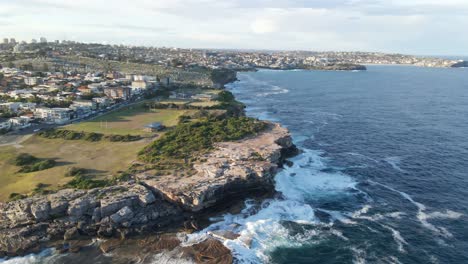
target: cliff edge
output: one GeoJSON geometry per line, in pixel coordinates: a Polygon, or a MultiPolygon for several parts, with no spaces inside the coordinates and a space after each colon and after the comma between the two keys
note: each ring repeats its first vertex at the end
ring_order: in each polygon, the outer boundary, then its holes
{"type": "Polygon", "coordinates": [[[264,192],[273,190],[274,175],[287,156],[295,154],[297,150],[293,143],[288,130],[271,122],[266,130],[255,136],[238,141],[217,143],[212,151],[204,155],[204,161],[194,165],[196,174],[184,177],[166,176],[161,177],[149,174],[137,175],[137,180],[99,189],[83,190],[65,189],[49,195],[33,197],[7,203],[0,204],[0,257],[20,255],[40,250],[41,248],[54,246],[61,251],[69,250],[70,245],[64,241],[71,241],[85,237],[117,237],[124,238],[129,235],[147,233],[155,230],[164,232],[164,228],[180,226],[185,220],[190,219],[197,213],[219,204],[233,197],[240,198],[251,192],[264,192]]]}

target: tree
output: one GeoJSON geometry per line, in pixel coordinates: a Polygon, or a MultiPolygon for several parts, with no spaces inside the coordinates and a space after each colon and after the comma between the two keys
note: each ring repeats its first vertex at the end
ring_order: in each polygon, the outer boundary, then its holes
{"type": "Polygon", "coordinates": [[[0,73],[0,83],[2,81],[4,77],[3,73],[0,73]]]}
{"type": "Polygon", "coordinates": [[[15,68],[16,67],[14,63],[10,61],[8,64],[8,68],[15,68]]]}

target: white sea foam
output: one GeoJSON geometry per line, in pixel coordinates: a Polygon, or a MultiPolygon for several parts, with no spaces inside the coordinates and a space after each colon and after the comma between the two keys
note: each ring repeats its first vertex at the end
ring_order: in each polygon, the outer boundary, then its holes
{"type": "Polygon", "coordinates": [[[47,249],[37,254],[31,254],[24,256],[20,257],[16,257],[8,259],[8,260],[0,258],[0,263],[5,264],[23,264],[44,263],[49,263],[52,257],[53,259],[55,250],[51,249],[47,249]]]}
{"type": "MultiPolygon", "coordinates": [[[[339,173],[321,172],[322,169],[327,168],[325,159],[321,157],[319,151],[306,150],[300,155],[294,159],[294,166],[283,169],[276,177],[276,190],[282,193],[282,199],[275,199],[264,201],[259,210],[252,213],[252,203],[247,202],[247,208],[243,210],[241,214],[235,215],[227,214],[222,221],[213,224],[204,230],[193,234],[185,235],[181,238],[183,245],[189,245],[205,239],[209,236],[210,231],[219,230],[230,230],[240,235],[236,240],[224,240],[223,243],[232,250],[233,254],[240,263],[249,263],[268,262],[268,254],[278,247],[299,247],[312,243],[316,243],[322,233],[317,229],[307,230],[298,234],[291,234],[289,229],[283,225],[284,220],[304,225],[328,225],[319,222],[315,215],[315,209],[305,202],[333,195],[348,195],[348,191],[356,186],[356,182],[349,176],[339,173]]],[[[327,211],[331,216],[345,222],[350,219],[339,212],[327,211]]],[[[332,234],[346,240],[342,234],[335,230],[332,234]]]]}
{"type": "Polygon", "coordinates": [[[166,251],[155,255],[151,257],[150,262],[150,263],[159,264],[192,264],[196,262],[186,259],[182,258],[181,253],[177,251],[173,251],[169,252],[166,251]]]}
{"type": "Polygon", "coordinates": [[[388,157],[384,159],[384,161],[391,165],[392,168],[400,172],[406,172],[400,166],[401,161],[401,157],[393,156],[395,157],[388,157]]]}
{"type": "Polygon", "coordinates": [[[381,225],[385,228],[391,231],[392,233],[393,238],[397,244],[398,246],[398,250],[403,253],[407,251],[404,250],[404,245],[408,245],[408,244],[405,239],[401,236],[400,232],[391,227],[386,225],[381,225]]]}
{"type": "Polygon", "coordinates": [[[429,219],[434,218],[439,218],[456,219],[462,216],[462,214],[454,211],[447,210],[446,213],[436,212],[430,213],[426,213],[427,207],[423,204],[415,201],[411,196],[404,192],[395,189],[389,186],[370,180],[368,180],[369,183],[380,186],[397,193],[417,207],[417,218],[422,226],[432,231],[437,234],[448,238],[454,236],[445,228],[436,226],[428,221],[429,219]]]}

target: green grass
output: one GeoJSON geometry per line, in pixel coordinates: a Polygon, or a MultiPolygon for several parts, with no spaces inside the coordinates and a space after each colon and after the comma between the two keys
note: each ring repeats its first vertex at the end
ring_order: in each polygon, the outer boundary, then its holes
{"type": "Polygon", "coordinates": [[[144,126],[153,122],[160,122],[167,127],[171,127],[177,125],[179,116],[187,114],[188,110],[158,109],[152,109],[151,111],[143,106],[143,104],[132,106],[130,106],[123,109],[114,111],[89,121],[79,123],[66,126],[65,129],[70,130],[107,134],[128,135],[126,134],[135,135],[150,135],[152,134],[144,131],[144,126]]]}
{"type": "Polygon", "coordinates": [[[6,201],[11,193],[29,194],[41,183],[47,185],[49,189],[56,189],[72,180],[74,178],[65,176],[72,166],[82,168],[87,171],[87,175],[94,177],[96,179],[107,179],[121,171],[126,171],[132,162],[137,159],[137,153],[150,142],[147,140],[132,142],[114,142],[102,141],[98,142],[78,141],[69,141],[61,139],[47,139],[36,136],[34,136],[22,143],[20,148],[16,148],[12,146],[0,147],[0,201],[6,201]],[[19,173],[21,167],[13,165],[13,160],[21,153],[27,153],[42,159],[52,159],[56,161],[56,166],[46,170],[28,173],[19,173]]]}

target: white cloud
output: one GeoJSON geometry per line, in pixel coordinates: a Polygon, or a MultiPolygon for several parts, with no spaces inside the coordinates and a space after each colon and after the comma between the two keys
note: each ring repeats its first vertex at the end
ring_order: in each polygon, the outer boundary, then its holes
{"type": "Polygon", "coordinates": [[[429,52],[450,54],[465,53],[468,36],[464,33],[468,25],[468,1],[464,0],[265,0],[132,0],[0,0],[0,37],[11,37],[28,40],[43,35],[49,39],[61,39],[75,37],[79,40],[119,43],[188,47],[287,49],[330,50],[373,50],[424,54],[429,52]]]}
{"type": "Polygon", "coordinates": [[[251,28],[253,32],[259,34],[272,33],[276,31],[277,30],[277,26],[274,20],[266,18],[257,18],[259,19],[255,19],[251,25],[251,28]]]}

